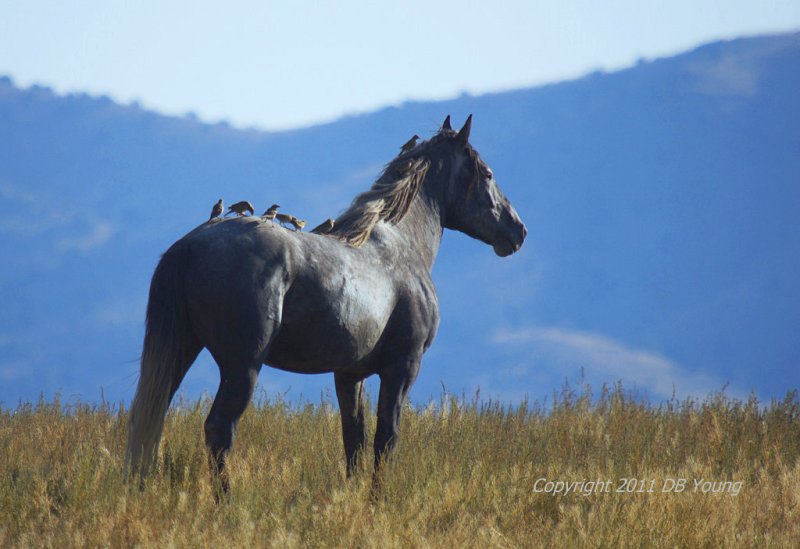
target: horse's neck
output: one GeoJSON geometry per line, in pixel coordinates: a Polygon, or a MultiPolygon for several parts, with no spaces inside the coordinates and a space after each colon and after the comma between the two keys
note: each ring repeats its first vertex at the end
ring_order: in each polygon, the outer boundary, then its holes
{"type": "Polygon", "coordinates": [[[420,259],[430,273],[437,255],[442,235],[442,221],[441,212],[443,206],[437,192],[438,186],[428,181],[423,186],[419,193],[415,198],[407,213],[398,225],[398,229],[404,234],[410,248],[410,252],[416,257],[420,259]]]}

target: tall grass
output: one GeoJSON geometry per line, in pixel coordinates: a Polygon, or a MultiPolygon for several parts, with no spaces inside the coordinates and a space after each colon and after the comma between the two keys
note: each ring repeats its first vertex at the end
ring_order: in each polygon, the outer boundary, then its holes
{"type": "Polygon", "coordinates": [[[289,404],[278,399],[251,406],[242,419],[229,463],[232,491],[227,501],[216,505],[202,440],[202,424],[209,405],[206,400],[175,406],[169,413],[160,455],[160,469],[142,488],[122,484],[127,412],[103,406],[41,402],[0,411],[0,547],[138,546],[147,547],[233,546],[394,547],[424,546],[474,547],[654,545],[665,546],[794,546],[800,536],[800,406],[796,392],[767,405],[712,395],[704,400],[670,401],[656,405],[636,400],[617,386],[598,395],[566,389],[549,408],[525,404],[514,407],[447,397],[435,404],[405,411],[397,451],[386,465],[378,501],[370,502],[371,473],[366,466],[352,481],[345,481],[339,419],[332,404],[289,404]],[[610,481],[609,490],[549,494],[542,482],[610,481]],[[715,493],[692,488],[699,479],[727,489],[715,493]],[[686,480],[684,491],[666,490],[670,481],[686,480]],[[632,486],[620,479],[635,479],[633,493],[615,491],[632,486]]]}

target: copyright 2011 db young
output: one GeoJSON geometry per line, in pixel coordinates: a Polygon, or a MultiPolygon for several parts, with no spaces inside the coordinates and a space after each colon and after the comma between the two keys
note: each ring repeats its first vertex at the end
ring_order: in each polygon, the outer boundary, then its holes
{"type": "Polygon", "coordinates": [[[663,479],[633,478],[622,477],[616,480],[606,479],[572,481],[564,480],[551,480],[543,477],[536,480],[533,487],[534,493],[548,493],[552,495],[558,495],[579,494],[583,496],[588,496],[592,494],[615,493],[680,493],[687,492],[708,494],[713,493],[724,493],[734,496],[738,496],[742,488],[742,481],[721,481],[702,478],[697,479],[677,478],[668,477],[663,479]]]}

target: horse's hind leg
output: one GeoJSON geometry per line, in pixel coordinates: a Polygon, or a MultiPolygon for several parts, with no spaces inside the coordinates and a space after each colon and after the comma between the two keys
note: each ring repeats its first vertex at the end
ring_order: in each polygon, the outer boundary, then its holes
{"type": "Polygon", "coordinates": [[[356,470],[358,463],[366,448],[365,408],[364,395],[364,378],[342,373],[335,373],[334,376],[336,392],[339,404],[342,427],[342,432],[346,461],[346,475],[349,479],[356,470]]]}
{"type": "Polygon", "coordinates": [[[240,304],[236,309],[236,315],[207,323],[203,330],[209,342],[206,346],[219,367],[220,385],[204,425],[205,435],[213,475],[219,480],[222,491],[227,493],[229,486],[228,476],[225,471],[225,459],[231,449],[237,423],[251,400],[260,370],[279,325],[281,316],[279,292],[275,291],[272,301],[264,305],[253,299],[248,300],[234,295],[231,300],[240,304]]]}
{"type": "Polygon", "coordinates": [[[225,458],[232,446],[234,431],[239,420],[250,401],[255,387],[261,364],[260,363],[234,368],[224,368],[221,364],[220,369],[221,379],[219,388],[204,426],[205,430],[206,444],[210,452],[212,471],[219,480],[222,491],[227,492],[229,488],[229,482],[225,467],[225,458]]]}

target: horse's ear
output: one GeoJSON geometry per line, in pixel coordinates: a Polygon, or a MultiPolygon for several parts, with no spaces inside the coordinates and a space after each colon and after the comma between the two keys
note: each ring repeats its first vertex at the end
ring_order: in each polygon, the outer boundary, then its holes
{"type": "Polygon", "coordinates": [[[455,138],[462,144],[466,145],[468,141],[471,129],[472,118],[472,114],[470,114],[465,123],[455,138]]]}
{"type": "Polygon", "coordinates": [[[442,125],[441,131],[452,131],[450,116],[449,114],[448,114],[442,125]]]}

